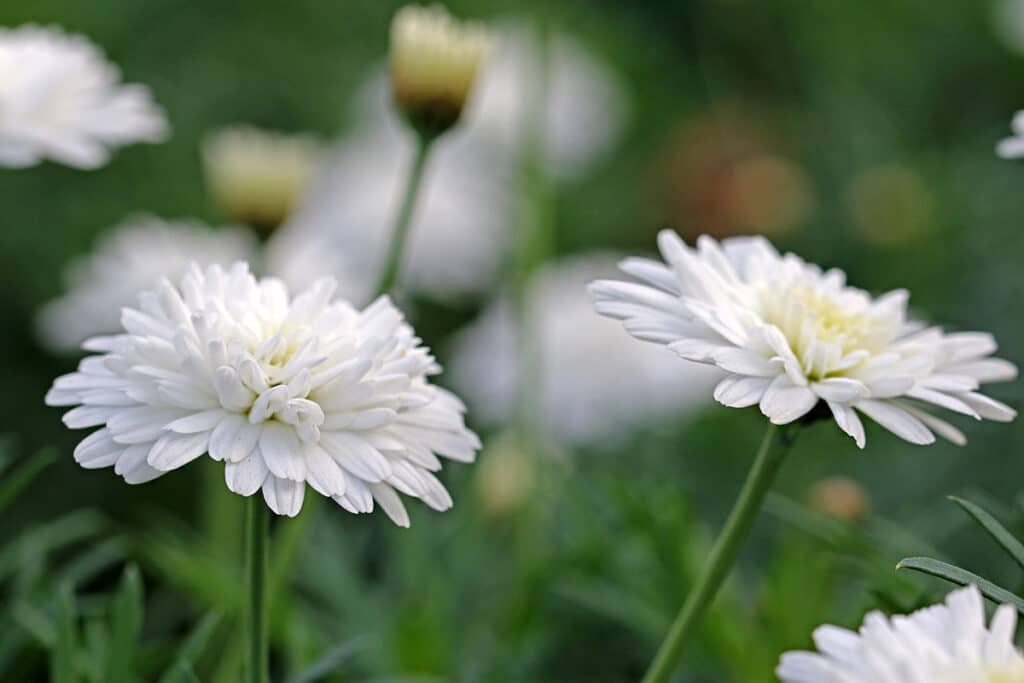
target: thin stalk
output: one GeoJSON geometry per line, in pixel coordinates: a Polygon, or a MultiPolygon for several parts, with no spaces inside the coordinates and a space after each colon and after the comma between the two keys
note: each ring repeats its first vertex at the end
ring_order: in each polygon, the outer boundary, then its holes
{"type": "Polygon", "coordinates": [[[266,605],[269,534],[269,517],[267,508],[260,495],[248,496],[248,520],[247,566],[249,597],[246,624],[248,632],[247,671],[246,683],[269,683],[269,650],[266,605]]]}
{"type": "Polygon", "coordinates": [[[416,145],[415,156],[407,180],[403,199],[391,237],[386,264],[376,291],[378,295],[389,293],[397,284],[402,262],[402,255],[407,238],[416,202],[422,183],[428,155],[435,137],[417,131],[415,135],[416,145]]]}
{"type": "Polygon", "coordinates": [[[786,433],[776,448],[771,447],[778,428],[770,424],[763,438],[740,494],[724,526],[713,547],[707,563],[689,594],[643,679],[643,683],[665,683],[670,680],[682,657],[687,639],[710,605],[730,572],[758,514],[791,442],[786,433]]]}

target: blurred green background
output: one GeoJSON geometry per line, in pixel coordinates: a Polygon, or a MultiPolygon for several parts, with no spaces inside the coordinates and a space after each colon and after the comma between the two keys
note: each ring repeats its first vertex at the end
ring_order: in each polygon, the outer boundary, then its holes
{"type": "MultiPolygon", "coordinates": [[[[851,282],[875,292],[908,287],[915,310],[954,329],[990,330],[1000,342],[1002,356],[1020,364],[1022,345],[1024,167],[997,159],[993,151],[1016,108],[1024,108],[1024,54],[1001,40],[992,0],[900,0],[577,2],[448,2],[454,14],[488,20],[514,17],[572,34],[619,72],[632,100],[629,127],[610,155],[586,176],[558,188],[553,240],[560,254],[604,246],[635,253],[651,252],[657,229],[671,225],[689,237],[760,229],[809,260],[846,269],[851,282]],[[788,174],[742,183],[735,164],[752,153],[786,159],[788,174]]],[[[57,459],[0,517],[0,680],[47,681],[47,637],[52,637],[56,585],[72,582],[87,620],[100,620],[126,560],[140,564],[147,606],[139,680],[154,680],[190,627],[209,611],[224,616],[195,667],[202,681],[237,681],[241,500],[225,492],[214,463],[187,468],[142,487],[127,487],[109,471],[83,472],[70,457],[77,438],[41,400],[53,378],[76,363],[40,349],[31,324],[38,306],[61,291],[60,268],[124,215],[142,211],[216,221],[204,188],[198,146],[204,131],[238,121],[334,138],[350,127],[351,97],[370,69],[384,58],[395,1],[185,2],[170,0],[4,0],[0,24],[57,23],[100,44],[129,81],[148,84],[169,115],[174,134],[167,144],[126,148],[104,169],[87,174],[50,163],[24,171],[0,170],[0,287],[3,447],[8,462],[26,461],[52,445],[57,459]]],[[[281,681],[344,644],[352,649],[327,681],[638,681],[734,495],[763,428],[760,414],[711,406],[698,416],[640,430],[623,443],[530,462],[533,486],[523,501],[495,513],[476,466],[448,466],[442,475],[458,504],[443,516],[412,506],[413,529],[397,530],[381,515],[354,518],[324,501],[310,501],[298,521],[277,525],[273,661],[281,681]]],[[[920,552],[944,556],[1013,585],[1021,579],[943,497],[955,492],[986,501],[1009,522],[1021,521],[1022,424],[961,423],[971,442],[963,449],[943,443],[917,449],[869,425],[868,448],[862,452],[831,423],[818,424],[802,435],[736,576],[720,600],[680,681],[766,682],[782,649],[808,646],[811,628],[825,620],[854,625],[868,607],[908,608],[938,594],[941,585],[893,573],[898,558],[920,552]],[[853,477],[869,496],[871,512],[854,523],[840,523],[805,508],[808,486],[834,473],[853,477]]],[[[449,333],[484,305],[484,299],[453,309],[424,305],[413,323],[443,359],[449,333]]],[[[1020,384],[995,387],[993,395],[1019,408],[1020,384]]]]}

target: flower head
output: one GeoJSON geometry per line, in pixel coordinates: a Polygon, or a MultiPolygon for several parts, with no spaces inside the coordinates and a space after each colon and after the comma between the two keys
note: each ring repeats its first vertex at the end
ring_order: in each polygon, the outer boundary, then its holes
{"type": "Polygon", "coordinates": [[[84,347],[101,354],[83,359],[77,372],[58,378],[45,399],[50,406],[76,406],[63,417],[70,428],[99,427],[76,447],[75,458],[85,468],[111,467],[129,483],[141,483],[180,467],[206,453],[224,463],[227,487],[245,497],[260,491],[274,513],[293,516],[300,511],[307,483],[351,512],[371,512],[377,502],[398,525],[408,525],[408,516],[397,492],[416,497],[439,511],[452,506],[451,497],[433,473],[442,467],[437,456],[472,462],[480,441],[463,425],[463,406],[455,396],[427,381],[440,368],[386,296],[360,311],[341,300],[332,300],[335,283],[326,278],[293,299],[279,280],[253,278],[244,262],[229,268],[191,266],[177,287],[167,280],[140,296],[138,308],[125,308],[122,314],[124,334],[90,339],[84,347]]]}
{"type": "Polygon", "coordinates": [[[819,652],[788,652],[783,655],[776,672],[783,683],[1024,683],[1024,658],[1014,645],[1016,613],[1012,605],[998,607],[990,625],[986,625],[982,596],[976,587],[971,586],[950,593],[943,604],[932,606],[906,616],[887,617],[877,612],[868,614],[858,633],[828,625],[818,628],[813,635],[819,652]]]}
{"type": "Polygon", "coordinates": [[[458,121],[476,80],[478,72],[489,51],[491,42],[488,31],[473,23],[460,24],[440,5],[425,7],[410,5],[401,9],[392,20],[391,31],[390,72],[396,103],[417,130],[430,136],[444,132],[458,121]]]}
{"type": "Polygon", "coordinates": [[[1000,141],[997,147],[997,154],[1001,157],[1007,159],[1015,159],[1024,157],[1024,109],[1016,114],[1012,120],[1011,125],[1013,135],[1000,141]]]}
{"type": "Polygon", "coordinates": [[[202,152],[208,185],[215,201],[229,219],[249,225],[262,234],[270,234],[287,219],[308,191],[322,160],[322,149],[317,141],[307,135],[289,135],[265,131],[249,126],[234,126],[210,134],[203,143],[202,152]]]}
{"type": "Polygon", "coordinates": [[[863,448],[866,439],[859,414],[864,414],[904,439],[920,445],[934,442],[934,432],[958,444],[966,440],[960,431],[926,410],[938,406],[979,419],[1010,421],[1016,416],[1013,409],[978,392],[981,383],[1015,379],[1017,370],[1010,362],[990,357],[997,347],[991,335],[984,333],[946,333],[938,328],[923,328],[907,319],[908,293],[898,290],[873,299],[867,292],[848,286],[841,270],[824,271],[792,254],[780,255],[764,238],[732,238],[719,243],[705,235],[692,250],[671,230],[659,234],[660,251],[668,264],[646,259],[626,259],[620,267],[646,284],[605,280],[592,284],[597,312],[623,321],[627,330],[640,339],[666,345],[684,359],[717,366],[729,374],[715,389],[714,398],[730,407],[758,406],[774,424],[787,424],[803,417],[823,401],[840,427],[863,448]]]}
{"type": "Polygon", "coordinates": [[[63,274],[68,292],[44,306],[37,319],[39,336],[48,348],[60,351],[77,349],[84,340],[95,335],[116,333],[120,328],[121,308],[136,303],[139,292],[153,287],[161,276],[176,280],[184,273],[190,260],[203,265],[249,259],[255,250],[254,239],[243,229],[224,228],[215,230],[195,221],[170,221],[147,215],[139,215],[127,219],[102,236],[92,253],[74,259],[63,274]]]}
{"type": "Polygon", "coordinates": [[[107,60],[99,49],[83,37],[66,34],[59,29],[28,25],[12,29],[0,28],[0,166],[29,167],[47,158],[80,169],[94,169],[108,162],[110,148],[141,141],[160,142],[168,135],[168,126],[163,112],[153,103],[148,89],[140,85],[121,85],[119,69],[107,60]]]}

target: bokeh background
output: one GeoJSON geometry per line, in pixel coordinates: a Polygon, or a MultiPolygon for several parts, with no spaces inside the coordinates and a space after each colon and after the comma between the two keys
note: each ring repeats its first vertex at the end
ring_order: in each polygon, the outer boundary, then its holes
{"type": "MultiPolygon", "coordinates": [[[[671,226],[688,238],[760,232],[811,261],[845,269],[851,281],[875,293],[906,286],[918,314],[957,329],[990,330],[1009,360],[1024,362],[1023,275],[1024,166],[996,159],[993,149],[1024,100],[1024,14],[1008,0],[892,0],[605,2],[463,0],[447,3],[455,15],[516,24],[544,36],[572,36],[615,84],[623,124],[599,157],[542,192],[551,259],[598,250],[651,253],[658,229],[671,226]]],[[[77,438],[41,400],[54,376],[72,370],[77,358],[42,348],[33,323],[39,307],[62,291],[62,269],[112,225],[137,211],[221,223],[206,192],[198,147],[205,132],[238,121],[337,141],[356,130],[357,98],[386,56],[389,20],[400,4],[387,0],[186,3],[173,0],[4,0],[0,24],[56,23],[98,42],[131,82],[147,83],[168,114],[174,134],[166,144],[128,147],[104,169],[87,174],[50,163],[25,171],[0,171],[0,321],[0,429],[7,466],[37,459],[50,464],[0,515],[0,680],[47,681],[47,638],[53,638],[53,595],[61,582],[73,583],[87,620],[100,619],[126,560],[142,568],[147,610],[140,660],[144,680],[156,680],[180,641],[205,614],[223,615],[195,668],[201,680],[216,683],[238,680],[242,500],[226,493],[214,462],[188,468],[141,487],[127,487],[110,470],[83,472],[70,457],[77,438]]],[[[299,519],[275,526],[274,667],[280,681],[331,654],[340,662],[326,681],[610,681],[637,681],[680,602],[739,486],[763,427],[761,415],[694,401],[676,415],[657,407],[658,394],[635,390],[628,400],[649,403],[659,419],[583,444],[539,444],[469,415],[486,440],[478,465],[445,467],[456,508],[442,515],[412,506],[412,530],[395,529],[383,516],[353,517],[326,501],[310,501],[299,519]]],[[[955,492],[985,503],[1011,525],[1024,521],[1019,501],[1024,433],[1020,424],[959,423],[971,443],[915,448],[870,425],[864,452],[827,422],[803,432],[751,543],[694,647],[680,681],[769,682],[780,651],[808,645],[811,629],[824,620],[851,625],[869,608],[907,609],[937,596],[942,585],[893,571],[899,558],[922,553],[950,559],[1014,587],[1022,579],[944,497],[955,492]],[[815,485],[835,475],[848,478],[839,493],[815,485]],[[853,487],[854,505],[835,503],[853,487]]],[[[418,332],[446,364],[458,350],[458,332],[480,316],[504,287],[499,283],[451,302],[413,296],[407,306],[418,332]]],[[[993,395],[1019,408],[1022,390],[1017,384],[994,388],[993,395]]],[[[582,111],[580,127],[595,126],[604,112],[582,111]]],[[[508,239],[516,241],[526,219],[515,213],[508,239]]]]}

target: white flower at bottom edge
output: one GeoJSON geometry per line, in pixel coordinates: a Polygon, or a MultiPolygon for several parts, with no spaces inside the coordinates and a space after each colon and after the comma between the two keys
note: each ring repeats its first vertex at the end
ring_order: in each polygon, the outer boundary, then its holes
{"type": "Polygon", "coordinates": [[[427,379],[441,369],[388,298],[382,297],[360,312],[342,300],[332,300],[335,281],[323,279],[292,300],[282,282],[269,278],[257,281],[243,262],[229,268],[191,266],[177,288],[164,278],[154,290],[141,294],[138,307],[123,310],[124,335],[88,339],[83,348],[101,353],[84,359],[77,372],[58,378],[45,399],[50,406],[77,406],[63,416],[70,428],[101,427],[79,443],[74,457],[85,468],[111,467],[129,483],[141,483],[183,466],[206,453],[224,464],[228,489],[246,497],[260,491],[274,513],[293,516],[300,511],[307,483],[352,513],[371,512],[376,501],[399,526],[410,523],[397,491],[422,500],[437,511],[449,508],[453,500],[433,473],[442,467],[437,455],[470,463],[480,442],[464,425],[462,402],[427,379]]]}
{"type": "Polygon", "coordinates": [[[684,359],[716,366],[730,374],[715,387],[714,398],[730,408],[757,405],[774,425],[797,421],[824,400],[840,428],[864,447],[865,437],[860,413],[915,445],[933,443],[934,432],[960,445],[966,441],[961,431],[925,410],[937,406],[979,419],[1010,421],[1017,415],[1013,409],[978,392],[980,384],[1015,379],[1018,370],[1012,363],[991,357],[997,346],[991,335],[977,332],[947,334],[938,328],[924,328],[907,320],[908,293],[900,289],[875,299],[864,291],[846,285],[844,273],[836,269],[824,271],[792,254],[780,255],[764,238],[730,238],[720,243],[706,236],[699,238],[696,249],[690,248],[672,231],[662,231],[658,242],[666,263],[634,257],[620,263],[622,270],[645,283],[604,280],[591,284],[598,313],[624,321],[625,328],[639,339],[664,344],[684,359]]]}
{"type": "Polygon", "coordinates": [[[877,612],[869,613],[858,633],[827,624],[815,630],[814,640],[819,652],[790,652],[783,654],[776,672],[782,683],[1024,683],[1024,658],[1014,645],[1016,610],[1010,605],[1003,605],[996,610],[990,626],[986,626],[982,596],[976,587],[971,586],[950,593],[943,604],[931,606],[908,615],[889,618],[877,612]]]}
{"type": "Polygon", "coordinates": [[[1024,157],[1024,111],[1019,111],[1012,120],[1011,125],[1013,135],[999,142],[996,149],[998,156],[1007,159],[1015,159],[1024,157]]]}

